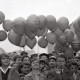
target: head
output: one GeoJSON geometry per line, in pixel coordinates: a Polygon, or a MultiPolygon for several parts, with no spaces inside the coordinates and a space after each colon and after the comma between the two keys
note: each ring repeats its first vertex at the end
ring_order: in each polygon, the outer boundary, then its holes
{"type": "Polygon", "coordinates": [[[70,65],[70,69],[72,72],[76,72],[78,68],[78,64],[75,62],[71,62],[70,65]]]}
{"type": "Polygon", "coordinates": [[[29,64],[30,64],[30,61],[29,56],[23,56],[22,59],[22,63],[29,64]]]}
{"type": "Polygon", "coordinates": [[[48,62],[49,56],[48,54],[44,53],[43,53],[39,55],[39,59],[42,59],[46,61],[47,62],[48,62]]]}
{"type": "Polygon", "coordinates": [[[57,66],[62,67],[64,67],[66,60],[65,56],[63,55],[59,55],[57,59],[57,66]]]}
{"type": "Polygon", "coordinates": [[[13,61],[17,64],[21,64],[21,56],[20,55],[16,55],[13,57],[13,61]]]}
{"type": "Polygon", "coordinates": [[[14,63],[11,65],[12,68],[18,70],[18,64],[14,63]]]}
{"type": "Polygon", "coordinates": [[[0,54],[0,65],[3,66],[9,66],[10,64],[10,62],[8,54],[4,53],[5,54],[0,54]]]}
{"type": "Polygon", "coordinates": [[[31,66],[32,70],[36,69],[39,70],[39,61],[40,60],[36,59],[32,61],[31,62],[31,66]]]}
{"type": "Polygon", "coordinates": [[[80,57],[74,57],[74,61],[79,65],[80,65],[80,57]]]}
{"type": "Polygon", "coordinates": [[[38,54],[32,54],[30,58],[30,60],[33,60],[38,59],[38,54]]]}
{"type": "Polygon", "coordinates": [[[31,71],[30,68],[30,64],[23,63],[21,66],[21,71],[23,74],[27,74],[31,71]]]}
{"type": "Polygon", "coordinates": [[[49,67],[54,68],[56,67],[56,64],[57,60],[55,56],[51,56],[49,59],[49,67]]]}
{"type": "Polygon", "coordinates": [[[39,67],[40,71],[46,64],[45,61],[41,59],[40,61],[39,59],[39,67]]]}

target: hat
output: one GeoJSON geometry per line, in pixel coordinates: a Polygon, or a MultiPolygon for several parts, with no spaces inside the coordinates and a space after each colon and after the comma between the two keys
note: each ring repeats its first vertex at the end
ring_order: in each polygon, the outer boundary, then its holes
{"type": "Polygon", "coordinates": [[[40,58],[39,63],[44,63],[45,64],[46,63],[45,60],[41,59],[40,58]]]}
{"type": "Polygon", "coordinates": [[[55,56],[51,56],[49,59],[49,60],[52,59],[57,60],[55,56]]]}

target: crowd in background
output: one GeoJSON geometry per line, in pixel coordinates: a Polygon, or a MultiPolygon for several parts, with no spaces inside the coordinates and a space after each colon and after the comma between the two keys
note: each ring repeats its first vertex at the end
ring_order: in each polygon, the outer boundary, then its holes
{"type": "Polygon", "coordinates": [[[75,56],[67,58],[65,57],[63,53],[57,53],[53,51],[53,52],[48,54],[44,53],[39,54],[39,55],[35,53],[36,54],[32,54],[30,57],[27,52],[23,51],[19,54],[18,55],[15,51],[12,55],[12,53],[6,54],[7,53],[1,54],[0,55],[0,80],[80,80],[80,58],[78,55],[77,57],[75,56]]]}

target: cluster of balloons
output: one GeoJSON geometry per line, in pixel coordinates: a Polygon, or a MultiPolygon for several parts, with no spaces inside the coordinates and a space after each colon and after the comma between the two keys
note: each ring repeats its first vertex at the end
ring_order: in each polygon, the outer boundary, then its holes
{"type": "Polygon", "coordinates": [[[0,33],[0,41],[2,41],[6,39],[8,36],[8,40],[13,44],[20,47],[25,47],[26,45],[32,49],[36,44],[37,43],[40,47],[45,48],[47,47],[48,43],[53,44],[55,44],[54,49],[57,52],[64,52],[64,53],[66,56],[67,57],[75,55],[72,53],[79,51],[80,49],[80,17],[71,24],[69,24],[69,20],[65,17],[62,17],[57,20],[56,19],[54,16],[50,15],[49,15],[45,17],[44,15],[40,15],[38,16],[34,14],[29,16],[26,20],[24,18],[20,17],[17,18],[12,21],[8,19],[6,20],[5,21],[5,16],[3,12],[0,11],[0,24],[2,24],[4,30],[1,30],[0,33]],[[71,28],[72,25],[75,31],[75,32],[74,34],[74,32],[71,28]],[[36,36],[40,37],[39,38],[39,40],[37,41],[36,36]],[[77,35],[77,37],[75,37],[75,33],[77,35]]]}

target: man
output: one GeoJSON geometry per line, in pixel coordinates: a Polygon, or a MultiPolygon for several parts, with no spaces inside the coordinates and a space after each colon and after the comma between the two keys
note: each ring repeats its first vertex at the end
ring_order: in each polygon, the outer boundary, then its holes
{"type": "Polygon", "coordinates": [[[0,80],[20,80],[20,78],[19,74],[16,70],[11,68],[10,66],[10,62],[9,57],[7,54],[0,54],[0,64],[1,62],[0,67],[1,65],[0,70],[0,80]]]}

